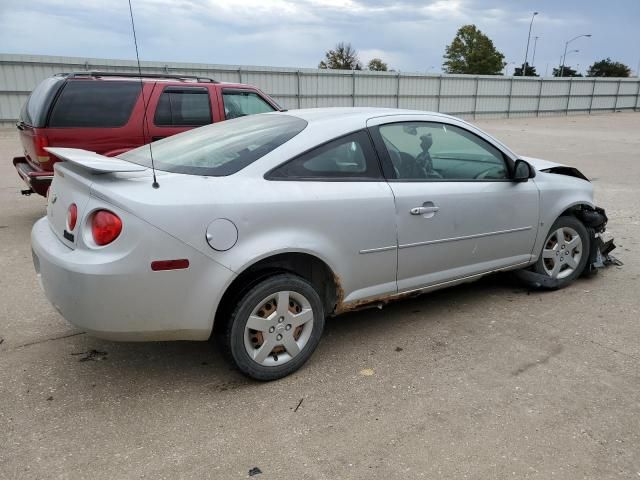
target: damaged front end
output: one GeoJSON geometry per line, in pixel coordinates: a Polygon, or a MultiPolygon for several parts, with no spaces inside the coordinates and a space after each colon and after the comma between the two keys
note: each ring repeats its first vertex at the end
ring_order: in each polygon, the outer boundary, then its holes
{"type": "MultiPolygon", "coordinates": [[[[611,265],[623,266],[622,262],[609,253],[616,248],[613,238],[606,240],[604,238],[608,218],[604,210],[599,207],[589,207],[583,206],[573,211],[574,215],[581,221],[588,231],[590,239],[589,257],[582,274],[584,276],[591,276],[596,274],[599,269],[611,265]]],[[[558,279],[529,270],[521,270],[514,272],[517,277],[531,288],[542,289],[556,289],[560,287],[558,279]]]]}
{"type": "Polygon", "coordinates": [[[616,247],[612,238],[605,241],[603,237],[608,219],[604,210],[598,206],[592,209],[582,208],[576,211],[575,214],[585,226],[590,234],[590,246],[589,259],[582,275],[588,276],[597,273],[597,269],[611,264],[621,266],[622,262],[610,254],[616,247]]]}

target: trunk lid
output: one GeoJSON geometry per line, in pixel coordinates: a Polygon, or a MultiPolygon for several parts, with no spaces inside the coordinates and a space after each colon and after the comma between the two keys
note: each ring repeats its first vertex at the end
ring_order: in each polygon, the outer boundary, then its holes
{"type": "Polygon", "coordinates": [[[91,180],[76,172],[71,169],[59,168],[59,163],[54,166],[55,174],[49,191],[47,209],[47,217],[52,230],[65,245],[73,249],[77,246],[78,235],[81,231],[86,208],[90,195],[91,180]],[[77,221],[74,229],[70,229],[67,223],[68,210],[73,203],[77,208],[77,221]]]}
{"type": "Polygon", "coordinates": [[[105,174],[116,172],[137,172],[147,170],[144,167],[114,158],[105,157],[96,153],[78,149],[64,148],[45,148],[48,152],[66,161],[57,163],[54,167],[55,173],[48,198],[47,215],[51,228],[64,244],[73,249],[78,244],[78,237],[86,223],[86,208],[91,195],[91,187],[94,181],[94,175],[105,174]],[[67,218],[69,208],[74,203],[77,208],[77,221],[74,229],[69,229],[67,218]]]}

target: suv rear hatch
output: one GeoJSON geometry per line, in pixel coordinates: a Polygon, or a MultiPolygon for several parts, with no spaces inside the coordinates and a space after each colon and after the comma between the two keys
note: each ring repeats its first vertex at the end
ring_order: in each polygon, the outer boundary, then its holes
{"type": "Polygon", "coordinates": [[[51,170],[49,154],[44,149],[48,144],[44,129],[49,111],[65,80],[65,76],[54,76],[44,80],[35,88],[22,108],[17,126],[25,158],[34,169],[41,170],[51,170]]]}

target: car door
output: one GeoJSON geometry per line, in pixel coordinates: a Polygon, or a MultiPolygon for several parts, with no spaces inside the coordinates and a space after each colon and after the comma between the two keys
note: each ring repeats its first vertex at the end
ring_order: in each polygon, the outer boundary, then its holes
{"type": "Polygon", "coordinates": [[[253,114],[272,112],[277,109],[268,102],[254,90],[244,88],[228,87],[223,87],[221,91],[222,102],[224,117],[227,120],[253,114]]]}
{"type": "MultiPolygon", "coordinates": [[[[391,295],[397,293],[396,278],[397,259],[396,250],[395,208],[392,191],[382,174],[378,158],[367,131],[363,129],[329,141],[302,154],[271,171],[264,177],[273,183],[269,188],[270,194],[287,205],[279,205],[281,221],[285,222],[291,244],[299,247],[311,242],[310,250],[320,252],[327,258],[331,258],[336,268],[335,273],[340,285],[344,303],[351,304],[374,297],[391,295]]],[[[264,205],[270,205],[270,199],[263,198],[264,205]]],[[[268,213],[260,217],[270,218],[268,213]]]]}
{"type": "Polygon", "coordinates": [[[158,140],[198,127],[209,124],[213,122],[212,103],[209,88],[205,86],[201,86],[177,84],[166,84],[156,83],[147,114],[148,131],[152,141],[158,140]]]}
{"type": "Polygon", "coordinates": [[[369,125],[386,167],[388,180],[395,196],[396,218],[398,233],[398,292],[444,283],[509,266],[525,264],[530,261],[537,231],[539,202],[538,189],[533,181],[517,183],[509,179],[514,160],[479,131],[465,123],[442,117],[415,116],[411,117],[383,117],[370,120],[369,125]]]}

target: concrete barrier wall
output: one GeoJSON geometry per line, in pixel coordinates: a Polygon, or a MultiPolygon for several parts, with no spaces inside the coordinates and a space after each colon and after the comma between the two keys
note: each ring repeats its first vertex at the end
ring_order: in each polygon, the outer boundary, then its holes
{"type": "MultiPolygon", "coordinates": [[[[210,77],[220,81],[248,83],[257,86],[269,94],[285,108],[297,108],[343,106],[375,106],[437,111],[467,118],[496,118],[580,114],[626,110],[637,111],[640,107],[640,80],[636,78],[554,78],[454,75],[434,75],[398,72],[345,71],[209,64],[145,62],[141,64],[144,73],[166,73],[210,77]]],[[[40,81],[56,73],[88,70],[137,72],[137,62],[128,60],[0,54],[0,126],[9,126],[15,123],[20,111],[30,92],[40,81]]]]}

